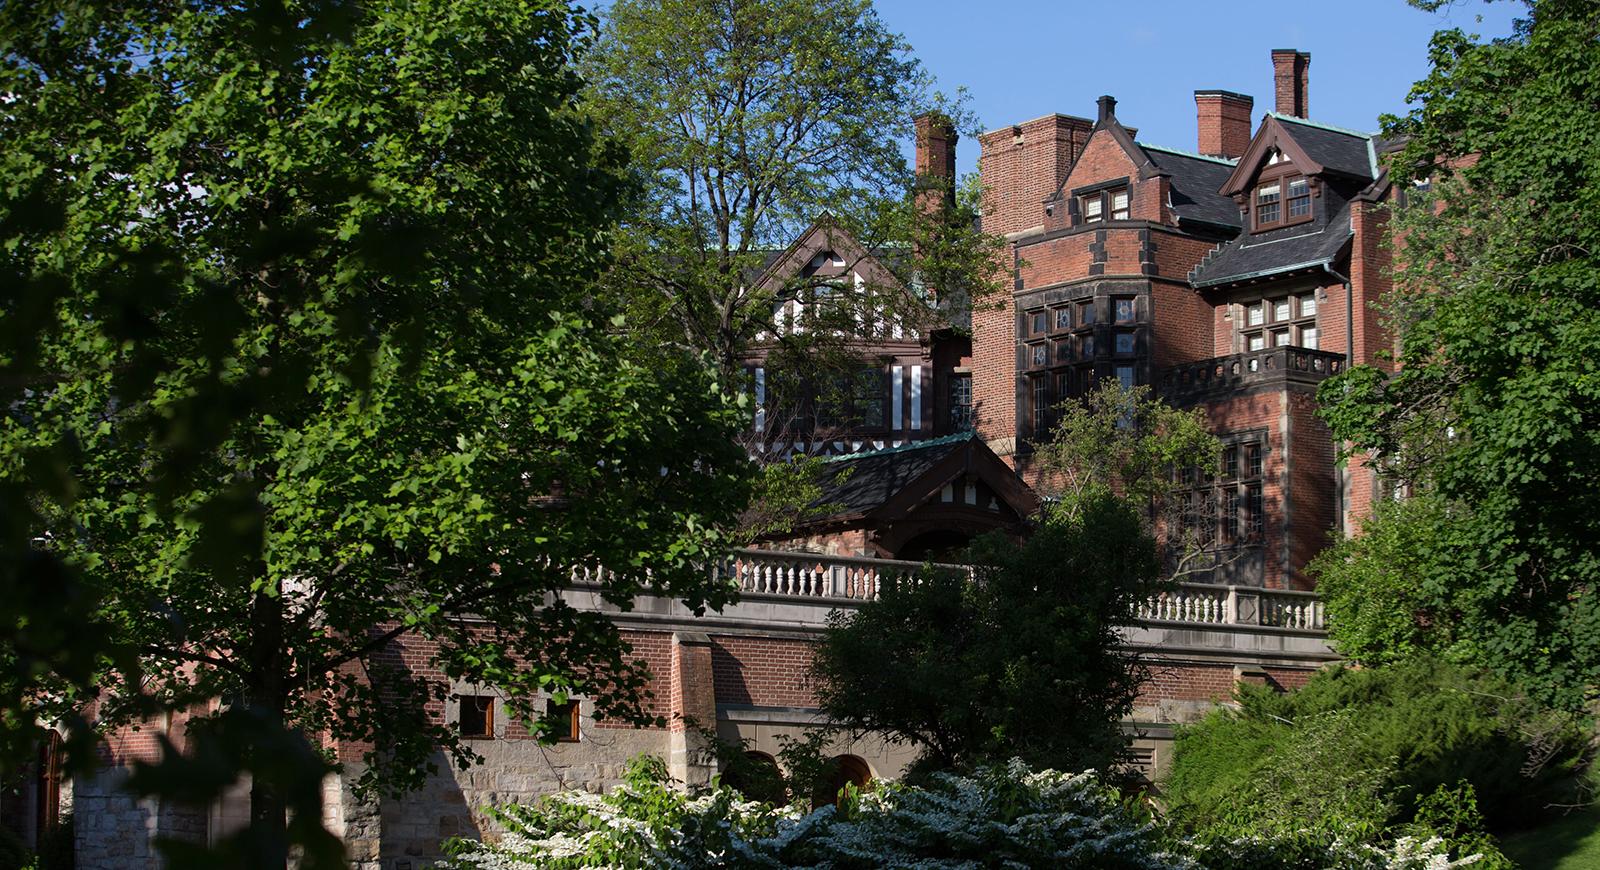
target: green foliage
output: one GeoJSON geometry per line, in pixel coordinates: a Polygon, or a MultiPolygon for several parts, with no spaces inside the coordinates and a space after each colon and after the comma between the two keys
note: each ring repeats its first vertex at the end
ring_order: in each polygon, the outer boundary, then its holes
{"type": "MultiPolygon", "coordinates": [[[[544,603],[578,565],[606,564],[602,595],[624,606],[645,590],[711,606],[734,594],[695,567],[726,546],[722,529],[747,497],[747,462],[730,440],[743,414],[696,356],[666,353],[641,361],[594,284],[610,263],[610,231],[633,191],[621,157],[580,114],[573,61],[594,23],[562,2],[387,0],[363,4],[28,3],[0,5],[0,354],[0,491],[3,723],[8,735],[65,716],[91,695],[106,726],[225,695],[255,724],[217,724],[215,757],[194,764],[257,764],[256,807],[279,819],[328,766],[312,752],[261,753],[300,733],[371,744],[364,786],[401,789],[417,784],[441,744],[463,765],[475,754],[423,707],[449,689],[402,672],[393,644],[427,640],[446,679],[494,686],[536,728],[538,692],[585,693],[602,715],[648,721],[639,697],[646,675],[606,618],[544,603]],[[304,761],[292,776],[267,773],[292,760],[304,761]]],[[[204,779],[150,774],[134,781],[150,793],[203,803],[195,783],[222,781],[212,769],[204,779]]],[[[288,844],[266,824],[249,850],[253,860],[281,863],[288,844]]],[[[320,819],[316,803],[294,806],[300,820],[320,819]]]]}
{"type": "MultiPolygon", "coordinates": [[[[1397,630],[1417,644],[1509,674],[1548,701],[1577,710],[1600,681],[1600,492],[1592,483],[1600,472],[1600,233],[1600,11],[1589,0],[1537,0],[1511,37],[1482,44],[1455,29],[1436,34],[1429,53],[1433,71],[1410,92],[1416,108],[1404,118],[1386,118],[1386,132],[1407,143],[1391,162],[1391,173],[1413,204],[1393,212],[1393,228],[1405,236],[1389,318],[1400,339],[1398,372],[1391,378],[1361,367],[1325,383],[1318,393],[1335,436],[1380,459],[1385,474],[1440,499],[1432,508],[1379,515],[1367,529],[1392,541],[1436,539],[1399,565],[1384,565],[1385,548],[1348,547],[1345,555],[1362,566],[1335,568],[1351,584],[1372,584],[1379,599],[1408,582],[1418,585],[1411,613],[1419,630],[1408,634],[1394,624],[1403,614],[1377,623],[1360,615],[1335,632],[1350,647],[1371,651],[1397,630]],[[1432,192],[1410,190],[1410,181],[1432,176],[1432,192]]],[[[1334,626],[1347,616],[1342,605],[1329,608],[1334,626]]]]}
{"type": "MultiPolygon", "coordinates": [[[[838,506],[821,501],[823,492],[821,482],[831,469],[822,457],[797,454],[784,461],[775,461],[763,465],[754,483],[752,495],[739,520],[739,535],[742,542],[752,542],[767,538],[781,538],[809,520],[829,515],[838,506]]],[[[834,473],[835,480],[841,484],[851,472],[851,468],[834,473]]]]}
{"type": "Polygon", "coordinates": [[[815,657],[819,703],[833,721],[851,730],[873,730],[923,747],[923,769],[970,768],[1015,756],[1037,766],[1105,769],[1114,764],[1125,742],[1119,723],[1131,706],[1144,672],[1135,659],[1117,653],[1117,627],[1130,621],[1135,604],[1150,592],[1159,573],[1155,547],[1137,511],[1107,493],[1085,498],[1072,513],[1053,511],[1021,546],[999,535],[978,539],[967,555],[975,573],[927,568],[912,582],[886,585],[878,599],[849,614],[836,614],[815,657]]]}
{"type": "Polygon", "coordinates": [[[701,868],[833,868],[920,867],[924,868],[1027,867],[1164,870],[1449,870],[1469,864],[1499,870],[1507,865],[1481,861],[1494,854],[1453,852],[1441,837],[1404,835],[1383,843],[1345,841],[1306,831],[1275,837],[1193,839],[1180,836],[1144,807],[1111,789],[1093,775],[1031,770],[1020,761],[982,767],[965,777],[940,772],[921,784],[889,783],[864,793],[852,791],[838,808],[827,805],[807,815],[742,801],[729,789],[717,787],[692,793],[673,789],[659,760],[635,762],[625,784],[604,797],[574,792],[551,796],[535,806],[506,807],[498,815],[509,833],[496,844],[455,840],[450,846],[455,870],[522,870],[586,866],[701,868]]]}
{"type": "MultiPolygon", "coordinates": [[[[848,231],[855,244],[834,249],[852,267],[870,255],[895,274],[893,280],[866,268],[864,293],[831,293],[828,303],[811,308],[815,328],[767,338],[787,360],[809,360],[815,373],[817,346],[843,347],[858,334],[859,315],[903,317],[914,330],[932,316],[925,288],[937,288],[942,304],[959,304],[1000,287],[1003,240],[980,233],[971,201],[943,202],[944,209],[920,209],[917,194],[928,182],[907,169],[901,149],[917,112],[943,108],[958,126],[971,126],[958,105],[932,92],[932,81],[901,36],[888,31],[867,0],[620,0],[609,5],[599,43],[584,69],[592,81],[592,114],[604,130],[630,147],[645,182],[642,196],[627,215],[613,287],[629,300],[629,323],[645,346],[686,346],[709,351],[731,372],[750,342],[773,329],[776,305],[794,298],[812,304],[834,280],[807,274],[758,283],[769,252],[786,250],[814,220],[848,231]]],[[[851,352],[846,366],[859,366],[859,355],[851,352]]]]}
{"type": "Polygon", "coordinates": [[[1400,824],[1438,819],[1442,798],[1428,798],[1440,789],[1468,783],[1491,826],[1498,831],[1524,825],[1546,813],[1550,804],[1570,802],[1587,751],[1582,730],[1571,717],[1542,709],[1499,678],[1471,669],[1427,659],[1374,669],[1337,669],[1321,672],[1299,691],[1280,695],[1264,688],[1241,687],[1239,710],[1220,709],[1180,731],[1165,792],[1175,818],[1189,829],[1237,837],[1252,833],[1289,834],[1302,827],[1358,841],[1368,840],[1400,824]]]}
{"type": "Polygon", "coordinates": [[[1449,503],[1436,493],[1424,492],[1408,499],[1381,501],[1359,536],[1337,540],[1308,566],[1330,614],[1330,636],[1341,656],[1369,667],[1406,662],[1430,650],[1472,651],[1475,641],[1468,626],[1493,621],[1495,614],[1477,609],[1469,615],[1460,609],[1468,602],[1453,585],[1453,580],[1470,570],[1471,542],[1459,522],[1468,509],[1463,505],[1449,503]]]}
{"type": "Polygon", "coordinates": [[[1036,461],[1048,481],[1058,489],[1059,510],[1072,514],[1084,503],[1114,492],[1146,513],[1152,533],[1158,530],[1164,535],[1170,574],[1173,578],[1204,567],[1204,547],[1215,542],[1202,539],[1196,529],[1186,529],[1178,520],[1179,503],[1173,497],[1189,474],[1215,475],[1220,461],[1221,446],[1199,409],[1179,410],[1156,398],[1148,387],[1125,388],[1116,380],[1106,380],[1080,403],[1068,403],[1048,440],[1037,446],[1036,461]]]}

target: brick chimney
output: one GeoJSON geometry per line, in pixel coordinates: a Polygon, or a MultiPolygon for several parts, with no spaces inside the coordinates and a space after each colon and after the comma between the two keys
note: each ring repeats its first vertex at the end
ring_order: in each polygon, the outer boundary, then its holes
{"type": "Polygon", "coordinates": [[[1094,125],[1085,118],[1054,114],[979,134],[980,150],[979,168],[985,189],[982,224],[984,231],[1003,235],[1042,228],[1044,223],[1044,200],[1058,192],[1092,131],[1094,125]]]}
{"type": "Polygon", "coordinates": [[[920,207],[929,212],[942,207],[954,206],[956,175],[956,146],[959,136],[950,120],[942,114],[928,113],[915,117],[915,169],[918,185],[918,202],[920,207]]]}
{"type": "Polygon", "coordinates": [[[1250,96],[1223,90],[1196,90],[1194,94],[1198,119],[1198,151],[1204,155],[1228,158],[1237,158],[1243,155],[1251,140],[1253,100],[1250,96]]]}
{"type": "Polygon", "coordinates": [[[1280,114],[1301,118],[1308,118],[1308,70],[1311,54],[1291,49],[1274,49],[1271,54],[1274,68],[1276,111],[1280,114]]]}

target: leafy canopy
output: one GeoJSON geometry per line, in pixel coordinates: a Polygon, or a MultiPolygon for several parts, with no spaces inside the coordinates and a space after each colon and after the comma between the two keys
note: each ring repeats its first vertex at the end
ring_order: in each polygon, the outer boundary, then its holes
{"type": "Polygon", "coordinates": [[[835,367],[844,372],[860,366],[859,353],[840,352],[865,316],[879,322],[898,317],[913,331],[933,317],[927,287],[952,306],[999,286],[1002,240],[977,232],[973,197],[952,201],[940,180],[917,177],[907,166],[900,144],[912,137],[913,115],[941,110],[939,122],[953,133],[968,122],[958,103],[935,94],[931,77],[902,37],[887,29],[867,0],[621,0],[610,5],[596,50],[584,66],[592,82],[592,111],[600,126],[631,149],[646,185],[626,216],[615,289],[629,300],[629,324],[647,345],[685,346],[709,351],[731,371],[756,339],[776,345],[788,368],[816,372],[820,346],[836,350],[835,367]],[[853,270],[870,255],[894,274],[884,278],[865,268],[866,286],[833,288],[833,279],[807,273],[757,281],[771,254],[787,249],[815,220],[840,230],[834,250],[853,270]],[[811,316],[844,328],[774,334],[776,307],[792,299],[811,306],[811,316]]]}
{"type": "Polygon", "coordinates": [[[1430,503],[1378,513],[1361,536],[1336,548],[1319,562],[1320,583],[1333,593],[1329,615],[1336,643],[1363,661],[1384,662],[1391,638],[1493,668],[1524,682],[1544,699],[1576,709],[1600,679],[1600,490],[1593,485],[1600,467],[1600,160],[1600,9],[1586,0],[1538,0],[1510,37],[1484,43],[1454,29],[1435,34],[1430,51],[1431,73],[1411,91],[1412,113],[1386,120],[1387,133],[1407,139],[1390,168],[1412,205],[1395,210],[1392,225],[1405,242],[1398,258],[1390,327],[1399,335],[1398,371],[1392,376],[1361,366],[1323,384],[1318,396],[1334,434],[1380,462],[1383,471],[1430,503]],[[1405,609],[1376,619],[1371,605],[1387,601],[1405,609]],[[1411,182],[1432,178],[1431,192],[1415,190],[1411,182]]]}
{"type": "MultiPolygon", "coordinates": [[[[593,283],[608,266],[610,232],[631,189],[620,155],[581,115],[573,59],[595,24],[562,2],[391,0],[366,4],[11,3],[0,8],[0,295],[0,495],[4,495],[5,726],[57,720],[93,697],[106,726],[223,696],[238,701],[206,734],[240,765],[288,758],[273,735],[320,734],[373,747],[352,774],[365,786],[415,786],[441,744],[463,765],[475,756],[442,721],[442,700],[454,684],[494,685],[534,727],[538,692],[591,696],[602,714],[643,722],[643,671],[605,618],[546,601],[576,566],[606,564],[602,594],[619,604],[646,590],[706,607],[732,595],[693,566],[723,547],[720,530],[747,496],[746,463],[730,440],[741,413],[699,359],[683,353],[637,361],[593,283]],[[400,650],[416,650],[443,674],[433,681],[400,668],[400,650]],[[43,588],[62,588],[68,598],[43,602],[43,588]]],[[[283,857],[285,783],[259,775],[248,855],[283,857]]],[[[138,781],[152,791],[201,802],[206,779],[154,776],[138,781]]],[[[321,816],[310,803],[296,807],[297,825],[321,816]]]]}
{"type": "Polygon", "coordinates": [[[1125,743],[1119,722],[1130,709],[1144,673],[1134,658],[1117,652],[1117,628],[1131,620],[1134,606],[1152,590],[1159,572],[1155,546],[1136,510],[1106,493],[1082,501],[1073,513],[1054,509],[1021,546],[1001,536],[979,538],[967,555],[975,573],[928,567],[914,581],[884,587],[878,600],[834,617],[815,657],[819,704],[833,722],[853,730],[878,732],[922,747],[922,769],[968,768],[1017,756],[1032,764],[1073,769],[1111,767],[1125,743]]]}

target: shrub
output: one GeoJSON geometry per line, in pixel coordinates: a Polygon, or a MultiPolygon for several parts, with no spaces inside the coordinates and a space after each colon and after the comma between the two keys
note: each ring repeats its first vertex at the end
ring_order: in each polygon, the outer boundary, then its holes
{"type": "MultiPolygon", "coordinates": [[[[626,783],[605,797],[578,792],[551,796],[532,806],[512,806],[497,812],[508,833],[498,844],[454,841],[450,866],[463,870],[524,870],[589,866],[699,868],[827,867],[836,870],[883,867],[966,868],[982,866],[1162,870],[1282,870],[1446,870],[1480,860],[1476,855],[1451,860],[1448,842],[1421,830],[1380,846],[1309,832],[1273,837],[1183,838],[1091,773],[1032,772],[1021,760],[979,769],[972,776],[932,773],[924,786],[890,782],[866,794],[850,788],[838,807],[825,806],[811,813],[741,800],[733,790],[719,785],[692,793],[675,789],[659,759],[640,759],[629,768],[626,783]]],[[[1459,799],[1442,803],[1441,816],[1465,819],[1459,799]]]]}
{"type": "Polygon", "coordinates": [[[1502,830],[1530,823],[1548,804],[1566,802],[1587,757],[1583,732],[1572,717],[1541,708],[1499,677],[1435,660],[1419,659],[1375,670],[1324,670],[1299,691],[1280,695],[1264,688],[1241,687],[1238,710],[1218,709],[1196,725],[1180,730],[1164,792],[1176,819],[1190,830],[1289,832],[1311,820],[1317,828],[1359,838],[1415,819],[1421,800],[1461,781],[1471,785],[1491,829],[1502,830]]]}

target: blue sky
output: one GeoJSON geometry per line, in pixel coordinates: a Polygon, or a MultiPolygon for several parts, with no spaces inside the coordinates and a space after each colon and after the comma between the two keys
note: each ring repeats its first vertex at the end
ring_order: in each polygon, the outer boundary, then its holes
{"type": "MultiPolygon", "coordinates": [[[[890,28],[904,35],[946,92],[964,84],[982,129],[993,129],[1054,112],[1094,118],[1096,97],[1109,93],[1118,100],[1118,119],[1137,130],[1139,140],[1191,151],[1196,144],[1194,89],[1222,88],[1254,96],[1256,119],[1273,108],[1271,49],[1292,48],[1310,52],[1309,101],[1311,119],[1362,130],[1375,130],[1380,112],[1402,113],[1411,84],[1427,73],[1426,47],[1433,31],[1455,26],[1491,38],[1508,34],[1522,3],[1461,0],[1437,13],[1420,12],[1400,0],[1301,0],[1202,2],[1175,0],[1053,0],[989,0],[979,3],[938,0],[874,0],[880,16],[890,28]]],[[[976,170],[977,142],[964,139],[958,147],[958,169],[963,173],[976,170]]]]}

